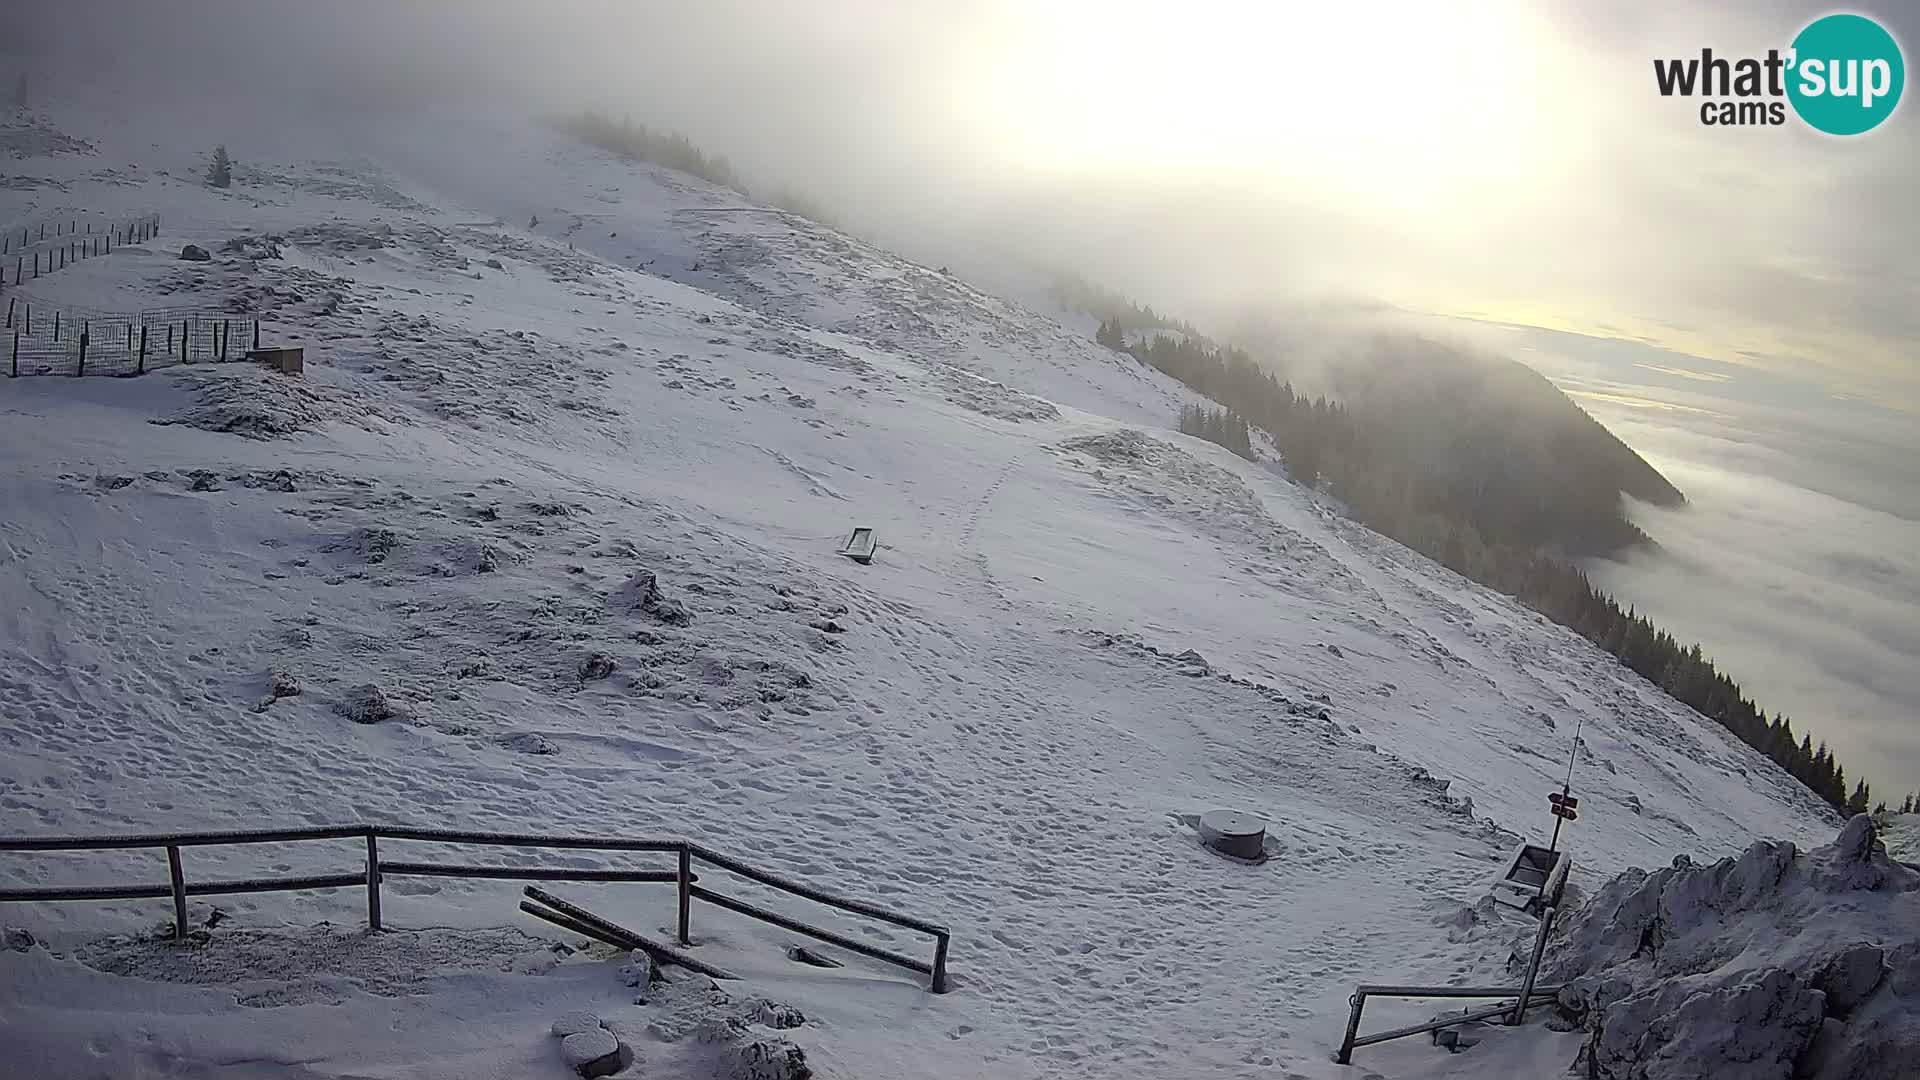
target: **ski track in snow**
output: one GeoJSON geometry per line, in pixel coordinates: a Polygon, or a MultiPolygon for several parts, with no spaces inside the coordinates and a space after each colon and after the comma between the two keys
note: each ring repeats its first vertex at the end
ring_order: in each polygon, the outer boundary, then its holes
{"type": "MultiPolygon", "coordinates": [[[[428,145],[370,135],[366,151],[256,146],[229,194],[200,187],[191,161],[149,150],[130,183],[89,182],[90,159],[30,159],[66,187],[0,191],[0,215],[161,212],[165,230],[145,254],[89,261],[30,287],[38,301],[110,308],[184,301],[265,307],[269,338],[307,346],[306,398],[241,365],[114,380],[19,379],[0,387],[0,745],[0,802],[11,834],[207,829],[380,820],[485,829],[684,835],[827,887],[951,925],[956,992],[936,999],[876,968],[857,994],[820,983],[812,1051],[825,1076],[1324,1076],[1353,982],[1482,979],[1504,961],[1503,943],[1451,943],[1435,923],[1477,898],[1518,833],[1537,833],[1583,717],[1576,877],[1736,850],[1758,835],[1822,836],[1827,815],[1772,767],[1569,633],[1344,520],[1270,470],[1165,430],[1186,392],[1089,340],[1085,320],[1045,314],[788,215],[742,212],[733,193],[568,146],[548,133],[447,124],[428,145]],[[1250,868],[1208,854],[1182,818],[1219,806],[1270,820],[1270,861],[1250,868]],[[283,258],[182,264],[161,256],[189,241],[215,250],[242,230],[283,235],[283,258]],[[357,726],[334,706],[360,682],[380,684],[411,716],[357,726]],[[616,600],[641,569],[693,617],[669,626],[616,600]],[[854,524],[878,529],[880,557],[862,568],[831,554],[854,524]],[[275,417],[291,431],[269,440],[216,431],[235,415],[275,417]],[[273,669],[298,679],[299,695],[265,701],[273,669]],[[528,217],[547,223],[532,231],[455,222],[528,217]],[[614,662],[604,679],[580,674],[595,654],[614,662]]],[[[512,889],[436,878],[389,882],[397,910],[423,922],[507,920],[512,889]]],[[[153,852],[0,859],[0,881],[27,884],[153,876],[153,852]]],[[[350,851],[312,843],[278,849],[193,849],[188,875],[332,870],[350,851]]],[[[164,903],[24,907],[7,915],[54,934],[151,924],[164,903]]],[[[358,918],[351,893],[223,898],[223,909],[255,923],[358,918]]],[[[618,900],[644,926],[668,919],[669,895],[641,887],[618,900]]],[[[112,148],[114,123],[76,109],[54,121],[112,148]]],[[[919,956],[919,935],[839,922],[919,956]]],[[[620,860],[574,851],[545,860],[600,867],[620,860]]]]}

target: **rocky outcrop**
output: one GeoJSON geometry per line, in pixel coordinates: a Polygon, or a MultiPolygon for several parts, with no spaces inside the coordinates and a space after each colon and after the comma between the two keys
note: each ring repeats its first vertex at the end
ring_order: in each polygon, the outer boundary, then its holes
{"type": "Polygon", "coordinates": [[[1556,930],[1540,980],[1564,985],[1558,997],[1558,1024],[1587,1032],[1574,1072],[1594,1080],[1711,1080],[1920,1078],[1920,871],[1888,860],[1868,815],[1848,822],[1834,844],[1803,853],[1783,841],[1764,841],[1708,867],[1682,859],[1656,872],[1630,871],[1610,881],[1556,930]]]}
{"type": "Polygon", "coordinates": [[[628,611],[639,610],[669,625],[684,626],[691,622],[691,612],[679,601],[667,598],[661,591],[656,577],[652,572],[643,570],[636,573],[611,596],[610,602],[618,610],[628,611]]]}

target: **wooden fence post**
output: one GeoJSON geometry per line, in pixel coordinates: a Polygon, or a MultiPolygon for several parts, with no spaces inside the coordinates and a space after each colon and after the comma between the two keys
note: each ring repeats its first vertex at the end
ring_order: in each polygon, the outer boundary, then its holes
{"type": "Polygon", "coordinates": [[[140,326],[139,345],[136,374],[144,374],[144,368],[147,346],[148,328],[144,323],[140,326]]]}
{"type": "Polygon", "coordinates": [[[84,367],[89,344],[89,331],[83,328],[79,343],[79,355],[76,376],[84,376],[84,367]]]}
{"type": "Polygon", "coordinates": [[[678,849],[678,924],[677,928],[678,940],[681,945],[690,945],[691,871],[691,850],[688,844],[683,842],[678,849]]]}
{"type": "Polygon", "coordinates": [[[187,896],[185,892],[180,850],[177,845],[167,845],[166,850],[169,867],[170,884],[175,914],[175,940],[185,940],[188,932],[187,896]]]}
{"type": "Polygon", "coordinates": [[[18,378],[18,359],[20,332],[16,329],[13,335],[10,378],[18,378]]]}
{"type": "Polygon", "coordinates": [[[6,329],[12,329],[14,325],[14,320],[15,298],[10,297],[8,300],[8,305],[5,326],[6,329]]]}
{"type": "Polygon", "coordinates": [[[947,993],[947,960],[950,936],[943,933],[938,936],[932,968],[930,991],[937,994],[947,993]]]}
{"type": "Polygon", "coordinates": [[[221,329],[219,355],[219,359],[224,362],[227,358],[227,348],[230,337],[230,320],[223,319],[221,323],[221,329]]]}
{"type": "Polygon", "coordinates": [[[257,351],[260,347],[260,325],[257,318],[253,321],[252,342],[252,348],[257,351]]]}
{"type": "Polygon", "coordinates": [[[53,331],[53,341],[58,342],[61,336],[61,314],[57,309],[53,331]]]}
{"type": "Polygon", "coordinates": [[[366,836],[367,861],[366,866],[367,898],[369,929],[374,931],[382,930],[380,898],[380,880],[376,833],[370,828],[366,836]]]}

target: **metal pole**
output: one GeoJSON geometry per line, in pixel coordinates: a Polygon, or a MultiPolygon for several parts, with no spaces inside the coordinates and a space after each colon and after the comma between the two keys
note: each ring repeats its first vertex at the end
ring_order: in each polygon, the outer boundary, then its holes
{"type": "Polygon", "coordinates": [[[931,992],[942,995],[947,992],[947,960],[950,938],[949,934],[942,934],[937,937],[930,988],[931,992]]]}
{"type": "Polygon", "coordinates": [[[89,342],[89,333],[88,329],[83,329],[79,344],[79,358],[75,376],[84,376],[84,368],[89,342]]]}
{"type": "Polygon", "coordinates": [[[367,862],[366,874],[369,929],[373,931],[382,930],[379,884],[380,881],[376,834],[370,829],[366,836],[367,862]]]}
{"type": "Polygon", "coordinates": [[[167,845],[166,850],[169,867],[170,884],[175,914],[175,940],[185,940],[187,936],[188,914],[180,851],[178,845],[167,845]]]}
{"type": "Polygon", "coordinates": [[[139,339],[139,347],[136,374],[144,374],[144,366],[147,349],[148,327],[143,323],[140,328],[139,339]]]}
{"type": "Polygon", "coordinates": [[[8,305],[5,326],[8,329],[12,329],[14,325],[15,298],[8,298],[8,305]]]}
{"type": "Polygon", "coordinates": [[[53,341],[58,342],[61,336],[61,313],[56,309],[56,314],[53,332],[53,341]]]}
{"type": "Polygon", "coordinates": [[[253,321],[252,340],[252,348],[257,351],[260,347],[260,325],[257,318],[253,321]]]}
{"type": "Polygon", "coordinates": [[[18,356],[19,348],[20,332],[17,328],[13,334],[10,377],[18,378],[18,356]]]}
{"type": "Polygon", "coordinates": [[[1546,940],[1556,913],[1555,907],[1549,906],[1543,910],[1540,926],[1532,952],[1528,970],[1508,1025],[1518,1025],[1522,1023],[1534,987],[1546,940]]]}
{"type": "Polygon", "coordinates": [[[690,945],[691,877],[691,850],[683,843],[678,850],[678,940],[681,945],[690,945]]]}

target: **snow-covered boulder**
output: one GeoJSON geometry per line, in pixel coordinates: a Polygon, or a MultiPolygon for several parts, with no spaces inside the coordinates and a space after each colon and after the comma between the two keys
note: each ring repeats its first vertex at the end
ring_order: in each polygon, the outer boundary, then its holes
{"type": "Polygon", "coordinates": [[[562,1014],[554,1020],[551,1026],[551,1032],[554,1037],[563,1038],[583,1032],[603,1029],[604,1025],[597,1015],[586,1011],[573,1011],[562,1014]]]}
{"type": "Polygon", "coordinates": [[[684,626],[691,622],[691,613],[682,602],[665,597],[660,588],[656,577],[652,572],[643,570],[636,573],[609,597],[611,605],[618,610],[627,611],[640,610],[669,625],[684,626]]]}
{"type": "Polygon", "coordinates": [[[613,1075],[623,1070],[632,1060],[632,1051],[611,1032],[597,1015],[586,1011],[574,1011],[560,1015],[551,1025],[551,1034],[561,1040],[560,1049],[565,1063],[582,1077],[596,1077],[613,1075]]]}
{"type": "Polygon", "coordinates": [[[618,973],[624,985],[644,990],[651,982],[654,976],[654,965],[650,956],[643,950],[635,949],[630,952],[627,963],[619,968],[618,973]]]}
{"type": "Polygon", "coordinates": [[[1920,1075],[1920,871],[1888,860],[1866,815],[1848,822],[1834,844],[1801,854],[1790,842],[1762,841],[1711,866],[1696,866],[1683,857],[1657,872],[1629,871],[1610,881],[1557,928],[1540,978],[1563,985],[1557,1000],[1560,1024],[1588,1032],[1575,1071],[1598,1080],[1695,1080],[1815,1077],[1825,1080],[1920,1075]]]}
{"type": "Polygon", "coordinates": [[[568,1066],[583,1077],[595,1077],[611,1075],[618,1072],[624,1067],[621,1044],[610,1031],[597,1027],[566,1036],[561,1040],[561,1053],[568,1066]]]}
{"type": "Polygon", "coordinates": [[[803,1049],[785,1037],[755,1032],[742,1018],[710,1021],[699,1031],[700,1039],[717,1047],[721,1075],[731,1080],[807,1080],[814,1075],[803,1049]]]}
{"type": "Polygon", "coordinates": [[[211,255],[206,249],[194,244],[187,244],[180,250],[179,259],[187,261],[205,262],[211,260],[211,255]]]}
{"type": "Polygon", "coordinates": [[[409,713],[404,706],[394,702],[377,684],[367,683],[351,688],[336,705],[337,711],[356,723],[371,724],[406,717],[409,713]]]}

